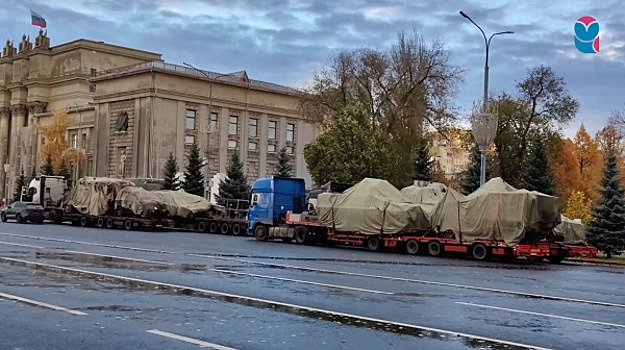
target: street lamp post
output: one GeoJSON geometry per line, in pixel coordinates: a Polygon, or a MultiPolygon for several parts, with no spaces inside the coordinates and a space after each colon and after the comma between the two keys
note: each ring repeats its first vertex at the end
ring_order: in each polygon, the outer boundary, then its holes
{"type": "MultiPolygon", "coordinates": [[[[488,113],[488,96],[489,74],[489,50],[491,41],[494,36],[505,34],[513,34],[513,31],[502,31],[491,34],[488,38],[482,28],[476,23],[467,15],[463,11],[459,11],[460,15],[468,20],[472,23],[479,29],[483,36],[485,45],[485,54],[484,75],[483,94],[483,98],[482,113],[488,113]]],[[[488,146],[479,145],[480,147],[481,162],[480,173],[480,187],[484,184],[486,180],[486,149],[488,146]]]]}

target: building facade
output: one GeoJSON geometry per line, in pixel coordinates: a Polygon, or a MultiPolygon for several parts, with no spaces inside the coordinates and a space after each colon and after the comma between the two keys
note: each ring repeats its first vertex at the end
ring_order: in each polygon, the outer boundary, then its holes
{"type": "Polygon", "coordinates": [[[470,164],[470,154],[467,150],[467,148],[463,143],[471,131],[458,129],[447,132],[445,136],[437,134],[432,144],[431,152],[433,160],[437,163],[444,175],[445,179],[450,181],[457,180],[462,173],[467,169],[470,164]]]}
{"type": "Polygon", "coordinates": [[[52,47],[46,33],[40,31],[33,44],[25,35],[17,48],[8,40],[0,58],[0,198],[11,198],[16,189],[16,178],[23,172],[27,179],[41,167],[41,148],[46,141],[42,131],[49,126],[54,110],[66,110],[71,121],[66,133],[67,154],[73,154],[72,173],[75,178],[86,176],[105,176],[135,178],[161,178],[166,158],[172,153],[183,170],[188,146],[196,141],[207,161],[206,176],[211,177],[225,172],[231,152],[239,149],[249,180],[272,174],[279,149],[286,146],[297,176],[303,177],[310,183],[303,156],[303,147],[317,136],[317,126],[305,119],[300,109],[297,91],[280,85],[249,79],[246,73],[217,74],[164,63],[159,54],[82,39],[52,47]]]}

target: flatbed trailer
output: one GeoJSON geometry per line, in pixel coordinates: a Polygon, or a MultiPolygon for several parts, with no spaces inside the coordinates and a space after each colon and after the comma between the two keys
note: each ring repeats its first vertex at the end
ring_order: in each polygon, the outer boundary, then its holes
{"type": "Polygon", "coordinates": [[[244,235],[247,230],[247,222],[246,217],[249,206],[249,200],[242,200],[230,199],[225,201],[224,205],[225,211],[222,216],[208,217],[201,217],[190,219],[174,218],[174,228],[182,230],[211,233],[231,234],[237,236],[244,235]]]}
{"type": "Polygon", "coordinates": [[[288,212],[284,222],[272,227],[261,225],[254,227],[254,234],[257,240],[261,241],[278,238],[286,242],[294,241],[299,244],[321,244],[328,245],[339,244],[365,247],[373,251],[381,251],[387,248],[405,252],[409,254],[425,254],[437,257],[448,253],[469,255],[478,260],[488,260],[493,257],[505,260],[513,259],[519,257],[526,257],[532,260],[541,260],[546,259],[554,263],[559,263],[569,255],[568,247],[547,243],[525,244],[524,243],[509,245],[502,241],[478,240],[470,242],[463,242],[461,238],[457,239],[454,235],[446,232],[426,231],[416,231],[393,234],[366,235],[358,232],[341,232],[325,226],[313,218],[305,215],[288,212]]]}
{"type": "Polygon", "coordinates": [[[88,227],[106,228],[111,229],[122,228],[126,230],[148,230],[167,229],[174,226],[173,220],[161,218],[143,218],[127,216],[104,215],[98,216],[64,211],[62,208],[50,207],[44,208],[46,212],[45,217],[49,222],[56,224],[61,224],[65,222],[69,222],[73,225],[77,226],[88,227]]]}

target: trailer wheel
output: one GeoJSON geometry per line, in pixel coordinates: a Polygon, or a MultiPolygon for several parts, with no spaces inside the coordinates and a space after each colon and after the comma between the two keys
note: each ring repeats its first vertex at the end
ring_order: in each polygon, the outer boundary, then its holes
{"type": "Polygon", "coordinates": [[[132,228],[132,221],[130,219],[126,219],[124,222],[124,229],[129,230],[133,229],[132,228]]]}
{"type": "Polygon", "coordinates": [[[61,215],[58,211],[54,210],[52,210],[49,214],[49,221],[55,224],[60,224],[61,222],[61,215]]]}
{"type": "Polygon", "coordinates": [[[230,228],[228,223],[222,223],[220,230],[220,233],[225,235],[228,234],[230,228]]]}
{"type": "Polygon", "coordinates": [[[5,222],[7,222],[7,218],[5,213],[3,212],[1,213],[0,214],[0,221],[5,222]]]}
{"type": "Polygon", "coordinates": [[[105,224],[105,222],[103,218],[99,217],[97,220],[96,225],[96,227],[101,228],[103,228],[105,224]]]}
{"type": "Polygon", "coordinates": [[[216,233],[217,233],[219,227],[217,222],[213,221],[209,223],[209,233],[215,234],[216,233]]]}
{"type": "Polygon", "coordinates": [[[265,241],[267,240],[268,230],[266,226],[264,225],[259,225],[255,228],[254,233],[256,240],[261,241],[265,241]]]}
{"type": "Polygon", "coordinates": [[[295,228],[294,237],[297,244],[305,244],[307,243],[309,231],[307,227],[301,226],[299,226],[295,228]]]}
{"type": "Polygon", "coordinates": [[[201,232],[206,232],[206,228],[207,226],[205,221],[200,221],[198,224],[198,230],[201,232]]]}
{"type": "Polygon", "coordinates": [[[407,253],[411,255],[415,255],[418,254],[419,250],[419,244],[416,240],[412,239],[411,239],[407,241],[406,244],[405,248],[407,253]]]}
{"type": "Polygon", "coordinates": [[[438,257],[442,255],[442,251],[443,252],[441,243],[437,241],[430,241],[428,244],[428,254],[434,257],[438,257]]]}
{"type": "Polygon", "coordinates": [[[383,243],[378,236],[369,236],[367,240],[367,246],[369,250],[374,251],[380,251],[383,249],[384,245],[383,243]]]}
{"type": "Polygon", "coordinates": [[[241,225],[240,223],[234,223],[232,226],[232,231],[233,235],[238,236],[240,236],[242,234],[241,225]]]}
{"type": "Polygon", "coordinates": [[[473,258],[477,260],[482,261],[488,260],[490,259],[490,255],[488,251],[488,248],[482,243],[477,243],[472,246],[471,250],[473,258]]]}
{"type": "Polygon", "coordinates": [[[80,226],[85,227],[87,226],[88,222],[88,221],[87,217],[83,215],[83,216],[80,217],[80,226]]]}
{"type": "Polygon", "coordinates": [[[112,218],[107,218],[106,223],[106,228],[110,229],[114,228],[114,222],[112,218]]]}
{"type": "Polygon", "coordinates": [[[554,256],[549,256],[547,259],[550,263],[557,264],[562,262],[565,258],[566,257],[562,256],[552,255],[554,256]]]}

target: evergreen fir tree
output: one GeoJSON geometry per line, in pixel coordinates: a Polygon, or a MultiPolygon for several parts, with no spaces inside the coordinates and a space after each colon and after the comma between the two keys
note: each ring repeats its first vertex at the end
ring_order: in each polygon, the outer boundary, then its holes
{"type": "Polygon", "coordinates": [[[250,188],[247,182],[247,178],[243,171],[243,165],[240,159],[238,151],[233,151],[227,170],[226,178],[221,180],[219,184],[219,193],[217,197],[219,205],[224,205],[227,199],[248,199],[250,192],[250,188]]]}
{"type": "Polygon", "coordinates": [[[293,177],[293,168],[289,161],[289,156],[287,153],[286,147],[284,147],[279,151],[278,158],[278,163],[276,167],[275,175],[283,177],[293,177]]]}
{"type": "Polygon", "coordinates": [[[72,180],[70,171],[65,160],[66,159],[61,159],[61,161],[59,169],[58,176],[63,176],[66,180],[67,184],[67,188],[72,188],[72,180]]]}
{"type": "Polygon", "coordinates": [[[529,168],[525,176],[525,186],[527,190],[540,192],[549,195],[554,195],[555,189],[555,185],[544,144],[541,139],[537,138],[533,143],[533,145],[529,159],[529,168]]]}
{"type": "Polygon", "coordinates": [[[593,209],[591,221],[587,224],[587,241],[605,253],[609,259],[614,254],[618,254],[625,249],[625,200],[623,196],[625,192],[621,186],[616,161],[616,157],[614,153],[610,152],[606,159],[603,177],[601,183],[602,187],[600,201],[593,209]]]}
{"type": "Polygon", "coordinates": [[[163,190],[179,190],[180,186],[178,179],[177,180],[176,175],[179,171],[177,163],[172,153],[170,153],[165,165],[164,174],[164,182],[161,188],[163,190]]]}
{"type": "Polygon", "coordinates": [[[188,161],[184,174],[185,178],[182,188],[188,193],[203,197],[204,197],[205,193],[205,181],[204,176],[202,173],[203,163],[200,157],[200,152],[198,147],[196,143],[193,143],[189,154],[188,161]]]}
{"type": "Polygon", "coordinates": [[[14,202],[22,200],[21,199],[22,191],[25,181],[25,177],[23,167],[20,174],[20,175],[17,179],[15,186],[14,196],[13,200],[14,202]]]}
{"type": "Polygon", "coordinates": [[[421,137],[417,144],[415,160],[413,171],[413,180],[426,181],[433,181],[432,171],[432,167],[433,161],[430,156],[429,149],[429,145],[427,139],[421,137]]]}
{"type": "Polygon", "coordinates": [[[52,157],[50,153],[47,153],[45,161],[42,165],[40,171],[42,175],[46,175],[50,176],[54,175],[54,168],[52,162],[52,157]]]}
{"type": "Polygon", "coordinates": [[[469,167],[465,170],[460,182],[461,192],[466,195],[470,194],[476,190],[480,187],[481,158],[482,157],[477,144],[476,143],[472,149],[470,157],[470,162],[469,167]]]}

